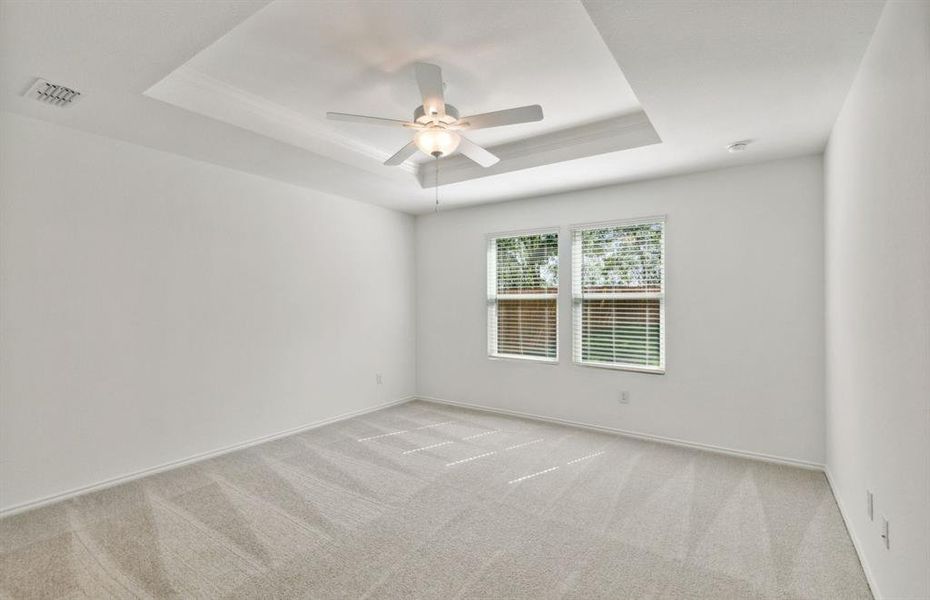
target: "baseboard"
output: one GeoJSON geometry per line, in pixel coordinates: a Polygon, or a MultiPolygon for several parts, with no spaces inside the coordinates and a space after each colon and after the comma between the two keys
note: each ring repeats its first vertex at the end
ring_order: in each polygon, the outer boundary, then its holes
{"type": "Polygon", "coordinates": [[[326,425],[408,402],[415,399],[414,395],[317,421],[206,452],[112,478],[102,481],[5,508],[0,511],[0,518],[27,511],[84,494],[101,490],[146,476],[211,458],[326,425]]]}
{"type": "Polygon", "coordinates": [[[525,418],[546,422],[572,426],[633,438],[739,457],[754,460],[820,471],[824,470],[823,464],[735,449],[639,432],[552,417],[519,411],[510,410],[426,396],[417,396],[417,399],[424,401],[525,418]]]}
{"type": "Polygon", "coordinates": [[[825,467],[824,472],[830,489],[845,525],[848,535],[851,540],[871,591],[872,595],[875,600],[881,600],[883,597],[878,588],[868,563],[862,550],[861,544],[847,516],[849,514],[839,497],[833,478],[829,469],[825,467]]]}

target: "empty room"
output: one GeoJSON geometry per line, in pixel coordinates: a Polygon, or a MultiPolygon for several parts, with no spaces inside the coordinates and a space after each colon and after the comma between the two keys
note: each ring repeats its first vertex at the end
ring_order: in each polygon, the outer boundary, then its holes
{"type": "Polygon", "coordinates": [[[930,0],[0,0],[0,599],[431,599],[930,600],[930,0]]]}

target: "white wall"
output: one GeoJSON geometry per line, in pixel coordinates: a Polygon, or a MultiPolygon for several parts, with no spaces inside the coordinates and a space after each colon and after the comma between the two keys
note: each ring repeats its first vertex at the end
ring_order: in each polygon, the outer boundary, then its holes
{"type": "Polygon", "coordinates": [[[415,384],[414,220],[410,216],[26,118],[5,114],[0,119],[0,215],[2,219],[0,313],[0,507],[9,507],[82,486],[411,395],[415,384]],[[384,384],[375,386],[375,372],[383,373],[384,384]]]}
{"type": "Polygon", "coordinates": [[[443,212],[417,218],[418,390],[420,395],[589,423],[808,462],[824,462],[823,342],[823,188],[821,156],[814,156],[547,197],[443,212]],[[572,365],[571,357],[570,262],[569,224],[667,214],[667,374],[661,375],[624,372],[572,365]],[[487,233],[561,225],[560,364],[554,365],[486,357],[486,237],[487,233]],[[621,389],[631,391],[631,404],[621,406],[616,399],[621,389]]]}
{"type": "Polygon", "coordinates": [[[930,2],[888,2],[853,86],[831,136],[826,155],[827,465],[833,485],[878,597],[901,599],[930,599],[930,2]],[[890,518],[891,548],[886,551],[880,537],[879,514],[890,518]],[[874,492],[876,521],[868,521],[865,508],[866,489],[874,492]]]}

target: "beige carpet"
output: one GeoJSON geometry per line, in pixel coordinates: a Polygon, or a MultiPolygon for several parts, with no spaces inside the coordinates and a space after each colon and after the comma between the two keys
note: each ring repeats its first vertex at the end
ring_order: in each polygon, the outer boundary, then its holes
{"type": "Polygon", "coordinates": [[[579,598],[775,598],[850,599],[871,597],[855,553],[823,474],[623,438],[595,432],[419,402],[413,402],[0,520],[0,598],[579,598]]]}

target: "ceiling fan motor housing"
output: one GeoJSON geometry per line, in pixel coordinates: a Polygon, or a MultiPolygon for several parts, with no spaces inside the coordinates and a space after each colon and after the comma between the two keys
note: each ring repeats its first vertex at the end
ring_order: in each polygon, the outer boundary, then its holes
{"type": "Polygon", "coordinates": [[[419,105],[414,112],[414,122],[424,124],[432,122],[436,117],[441,122],[448,124],[451,124],[458,120],[459,116],[458,110],[452,104],[445,104],[445,115],[443,116],[434,117],[433,115],[427,114],[423,105],[419,105]]]}

